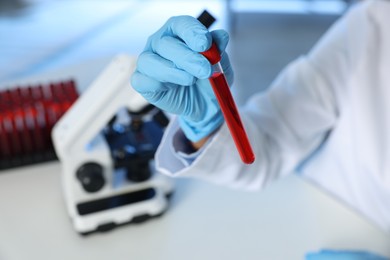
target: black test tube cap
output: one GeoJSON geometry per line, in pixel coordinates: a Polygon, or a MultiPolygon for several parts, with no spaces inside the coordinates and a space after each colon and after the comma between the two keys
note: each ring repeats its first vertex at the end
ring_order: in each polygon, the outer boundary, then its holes
{"type": "Polygon", "coordinates": [[[208,28],[217,20],[206,10],[204,10],[199,16],[197,19],[207,28],[208,28]]]}

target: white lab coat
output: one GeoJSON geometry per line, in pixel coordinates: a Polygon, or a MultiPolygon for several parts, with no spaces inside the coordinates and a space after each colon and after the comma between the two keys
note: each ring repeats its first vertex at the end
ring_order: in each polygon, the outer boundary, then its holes
{"type": "Polygon", "coordinates": [[[173,120],[167,130],[156,156],[156,163],[158,170],[171,176],[184,177],[195,177],[223,185],[254,190],[261,188],[272,180],[296,171],[333,194],[378,224],[384,229],[390,231],[390,1],[382,0],[368,0],[354,7],[330,29],[308,55],[301,57],[289,65],[278,77],[267,92],[254,95],[241,110],[241,115],[256,156],[256,162],[251,165],[244,165],[240,159],[226,125],[223,125],[204,148],[196,154],[193,161],[180,151],[183,145],[181,134],[177,121],[173,120]]]}

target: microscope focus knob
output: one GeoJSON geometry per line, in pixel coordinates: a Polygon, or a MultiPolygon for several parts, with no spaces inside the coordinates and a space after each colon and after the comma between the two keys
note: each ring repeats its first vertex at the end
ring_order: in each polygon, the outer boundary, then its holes
{"type": "Polygon", "coordinates": [[[103,167],[99,164],[91,162],[82,165],[77,169],[76,175],[83,187],[87,192],[96,192],[100,190],[104,185],[105,184],[105,180],[103,174],[103,167]]]}

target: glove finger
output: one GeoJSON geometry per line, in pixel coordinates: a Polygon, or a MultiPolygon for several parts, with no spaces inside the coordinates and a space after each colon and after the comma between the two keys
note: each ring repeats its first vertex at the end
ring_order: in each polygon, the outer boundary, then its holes
{"type": "Polygon", "coordinates": [[[140,93],[147,101],[165,111],[170,113],[177,114],[181,114],[185,111],[190,109],[186,107],[191,105],[188,99],[188,91],[189,87],[185,86],[181,86],[168,83],[164,84],[151,78],[144,75],[138,71],[135,71],[131,78],[131,83],[134,89],[140,93]]]}
{"type": "Polygon", "coordinates": [[[160,30],[154,35],[150,39],[150,47],[154,50],[158,47],[161,37],[168,36],[176,37],[180,39],[186,43],[192,51],[201,52],[207,50],[211,45],[211,36],[209,32],[205,26],[199,22],[196,18],[189,16],[176,16],[170,18],[160,30]]]}
{"type": "Polygon", "coordinates": [[[307,254],[305,259],[308,260],[338,260],[336,259],[345,260],[349,259],[360,260],[385,260],[386,258],[367,252],[363,251],[358,251],[334,250],[324,249],[319,252],[307,254]]]}
{"type": "Polygon", "coordinates": [[[160,92],[167,91],[168,87],[164,84],[154,79],[147,76],[136,70],[132,75],[131,78],[131,84],[132,86],[135,90],[143,95],[147,93],[160,92]]]}
{"type": "Polygon", "coordinates": [[[156,47],[155,52],[164,58],[174,63],[176,67],[185,71],[193,75],[198,78],[208,78],[211,74],[211,65],[204,56],[199,53],[192,50],[183,42],[175,38],[166,36],[162,38],[158,46],[156,47]]]}
{"type": "Polygon", "coordinates": [[[386,260],[386,258],[377,255],[370,252],[364,251],[360,251],[342,250],[338,250],[324,249],[320,251],[320,254],[329,256],[330,257],[340,257],[340,259],[368,260],[386,260]]]}
{"type": "Polygon", "coordinates": [[[180,86],[168,83],[164,84],[149,77],[148,77],[137,71],[135,71],[131,78],[131,83],[134,89],[140,93],[147,101],[165,111],[170,113],[177,114],[181,114],[183,111],[183,105],[184,99],[180,99],[180,94],[185,86],[180,86]]]}
{"type": "Polygon", "coordinates": [[[217,30],[211,31],[212,38],[215,43],[216,43],[221,54],[223,54],[224,53],[226,48],[229,41],[229,35],[225,30],[219,29],[221,30],[217,30]]]}
{"type": "Polygon", "coordinates": [[[193,75],[181,69],[177,68],[173,62],[165,59],[158,55],[154,53],[150,52],[144,52],[140,54],[138,59],[137,66],[138,71],[147,76],[164,83],[164,82],[176,84],[181,85],[192,85],[196,80],[193,75]]]}

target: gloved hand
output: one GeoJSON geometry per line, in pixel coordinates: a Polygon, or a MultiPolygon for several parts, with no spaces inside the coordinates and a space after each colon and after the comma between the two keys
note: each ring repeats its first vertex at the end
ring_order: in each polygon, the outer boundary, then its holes
{"type": "Polygon", "coordinates": [[[228,33],[222,29],[210,32],[195,18],[190,16],[179,16],[170,18],[161,29],[149,37],[145,49],[139,56],[136,69],[131,79],[132,86],[152,104],[170,113],[179,115],[179,121],[184,133],[188,139],[195,142],[207,136],[217,129],[223,122],[223,117],[208,79],[211,75],[211,65],[205,57],[199,53],[207,50],[211,46],[212,40],[216,43],[222,56],[221,63],[229,84],[233,82],[233,72],[227,55],[225,51],[229,38],[228,33]]]}
{"type": "Polygon", "coordinates": [[[326,250],[322,250],[319,252],[306,254],[306,260],[390,260],[389,258],[384,257],[373,254],[368,252],[362,251],[348,251],[326,250]]]}

